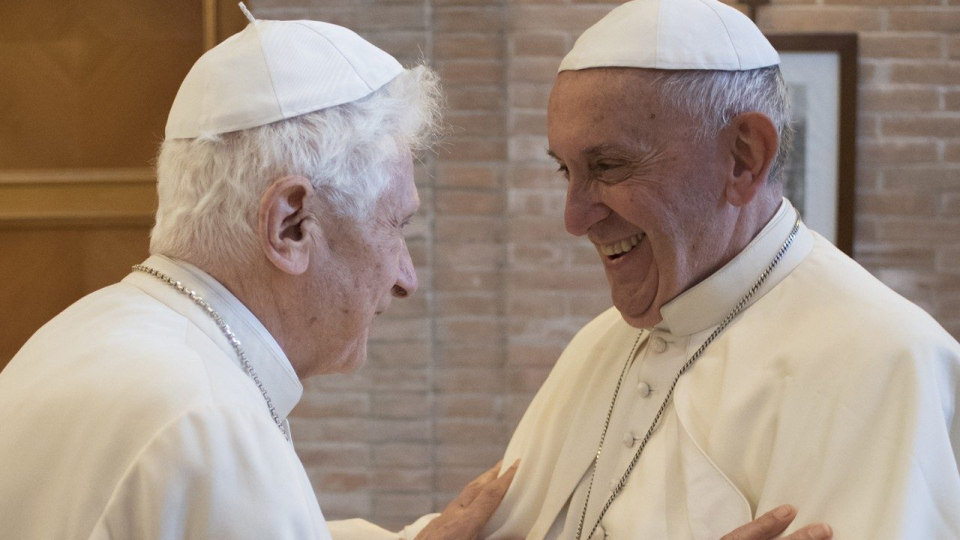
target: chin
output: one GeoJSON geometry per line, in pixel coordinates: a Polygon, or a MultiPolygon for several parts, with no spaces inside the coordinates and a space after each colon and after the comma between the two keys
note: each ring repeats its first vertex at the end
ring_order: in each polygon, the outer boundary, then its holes
{"type": "Polygon", "coordinates": [[[344,374],[351,374],[357,371],[365,365],[366,361],[366,355],[364,351],[364,354],[352,357],[339,367],[341,368],[337,370],[337,373],[344,374]]]}
{"type": "Polygon", "coordinates": [[[640,316],[632,316],[620,311],[621,315],[625,322],[632,327],[640,329],[651,329],[663,320],[658,311],[656,314],[644,314],[640,316]]]}
{"type": "Polygon", "coordinates": [[[631,298],[627,301],[620,301],[614,296],[613,303],[620,313],[622,318],[632,327],[648,329],[653,327],[663,320],[659,308],[652,302],[645,302],[643,306],[638,305],[637,298],[631,298]]]}
{"type": "Polygon", "coordinates": [[[352,343],[346,348],[335,358],[328,357],[324,358],[317,358],[314,370],[301,379],[308,378],[319,375],[340,374],[350,374],[355,372],[361,368],[365,364],[367,356],[367,337],[365,332],[362,338],[352,343]]]}
{"type": "Polygon", "coordinates": [[[335,370],[336,373],[345,374],[350,374],[356,372],[365,365],[367,358],[367,338],[366,332],[359,341],[355,342],[354,346],[345,353],[335,370]]]}

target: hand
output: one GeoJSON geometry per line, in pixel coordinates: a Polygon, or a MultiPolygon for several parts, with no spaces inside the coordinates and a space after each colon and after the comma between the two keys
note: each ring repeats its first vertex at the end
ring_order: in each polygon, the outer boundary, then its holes
{"type": "Polygon", "coordinates": [[[502,462],[497,464],[471,482],[446,508],[438,517],[433,520],[417,535],[416,540],[474,540],[499,505],[513,479],[519,464],[519,459],[501,476],[496,478],[502,462]]]}
{"type": "MultiPolygon", "coordinates": [[[[723,536],[720,540],[769,540],[774,538],[787,528],[796,516],[797,510],[793,506],[783,505],[770,511],[751,522],[723,536]]],[[[826,524],[815,524],[804,527],[781,539],[782,540],[831,540],[833,535],[832,529],[826,524]]]]}

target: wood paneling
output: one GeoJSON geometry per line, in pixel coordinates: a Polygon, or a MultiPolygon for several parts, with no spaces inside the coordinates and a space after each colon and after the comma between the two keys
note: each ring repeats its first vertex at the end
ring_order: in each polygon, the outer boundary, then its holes
{"type": "Polygon", "coordinates": [[[68,227],[44,227],[0,230],[0,329],[0,365],[4,365],[37,329],[67,306],[86,294],[122,279],[129,271],[129,266],[146,258],[149,226],[129,227],[106,227],[99,223],[91,227],[83,227],[72,224],[68,227]]]}
{"type": "Polygon", "coordinates": [[[4,80],[0,101],[0,166],[4,169],[88,167],[148,167],[162,136],[166,115],[181,80],[202,51],[201,10],[199,0],[11,0],[0,3],[0,80],[4,80]]]}
{"type": "Polygon", "coordinates": [[[133,264],[145,259],[156,200],[155,180],[152,166],[171,103],[184,76],[205,49],[242,29],[246,21],[232,0],[1,0],[0,5],[0,267],[0,370],[37,328],[83,295],[121,279],[133,264]]]}
{"type": "Polygon", "coordinates": [[[0,171],[0,229],[59,228],[116,225],[120,224],[146,226],[151,224],[156,206],[156,194],[154,172],[149,168],[131,169],[88,169],[0,171]]]}

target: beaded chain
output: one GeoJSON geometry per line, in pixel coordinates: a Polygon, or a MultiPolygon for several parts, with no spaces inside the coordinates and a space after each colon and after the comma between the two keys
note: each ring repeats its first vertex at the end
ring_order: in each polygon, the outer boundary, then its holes
{"type": "Polygon", "coordinates": [[[215,309],[193,290],[187,288],[180,282],[148,266],[138,264],[131,268],[135,271],[144,272],[166,283],[188,297],[208,314],[216,323],[235,351],[244,369],[259,389],[274,421],[286,440],[291,440],[286,428],[274,407],[272,401],[254,369],[247,359],[239,341],[226,323],[215,309]]]}

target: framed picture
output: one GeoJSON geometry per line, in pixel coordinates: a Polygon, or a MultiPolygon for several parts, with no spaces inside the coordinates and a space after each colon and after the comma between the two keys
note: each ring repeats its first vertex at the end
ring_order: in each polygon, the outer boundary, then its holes
{"type": "Polygon", "coordinates": [[[827,238],[847,254],[852,256],[854,230],[857,102],[857,69],[858,47],[857,34],[774,34],[767,37],[780,54],[782,72],[789,89],[792,105],[792,122],[795,129],[794,147],[784,161],[786,174],[785,195],[800,211],[806,225],[827,238]]]}

